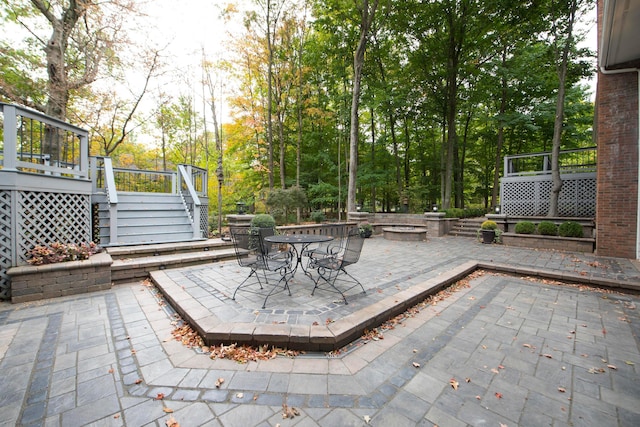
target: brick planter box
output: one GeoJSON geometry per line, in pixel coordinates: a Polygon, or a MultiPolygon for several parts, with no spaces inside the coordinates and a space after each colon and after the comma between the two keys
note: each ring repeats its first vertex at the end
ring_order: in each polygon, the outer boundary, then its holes
{"type": "Polygon", "coordinates": [[[538,249],[550,249],[576,252],[593,253],[595,246],[595,238],[579,238],[551,236],[533,235],[510,233],[502,233],[501,236],[502,243],[507,246],[522,247],[538,249]]]}
{"type": "Polygon", "coordinates": [[[30,265],[14,267],[7,270],[11,285],[11,302],[17,303],[57,297],[110,289],[112,284],[111,277],[111,270],[112,258],[108,253],[103,252],[91,256],[88,260],[67,262],[35,266],[30,265]]]}

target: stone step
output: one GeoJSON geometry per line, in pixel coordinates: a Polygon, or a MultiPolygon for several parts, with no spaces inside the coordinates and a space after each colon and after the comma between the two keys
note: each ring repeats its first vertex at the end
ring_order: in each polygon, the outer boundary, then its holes
{"type": "Polygon", "coordinates": [[[198,265],[235,259],[235,251],[231,242],[215,239],[210,239],[202,241],[197,241],[128,246],[108,247],[107,251],[113,259],[111,270],[112,281],[116,284],[146,279],[152,271],[198,265]]]}

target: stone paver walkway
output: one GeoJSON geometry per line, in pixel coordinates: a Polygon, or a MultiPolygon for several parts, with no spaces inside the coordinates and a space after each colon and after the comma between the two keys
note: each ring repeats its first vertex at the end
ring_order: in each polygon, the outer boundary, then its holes
{"type": "MultiPolygon", "coordinates": [[[[640,426],[640,299],[637,295],[595,290],[577,286],[562,286],[517,275],[481,274],[437,304],[428,305],[374,341],[360,343],[341,355],[318,353],[244,364],[211,358],[172,339],[173,311],[161,303],[152,288],[136,283],[115,286],[111,291],[25,304],[0,303],[0,425],[47,425],[166,426],[170,418],[184,426],[403,426],[524,425],[640,426]],[[283,404],[297,408],[298,417],[282,419],[283,404]],[[214,386],[219,377],[225,380],[219,389],[214,386]]],[[[586,278],[616,280],[631,286],[640,284],[637,262],[581,254],[539,251],[480,244],[468,238],[439,238],[417,243],[390,242],[378,237],[367,240],[361,261],[349,270],[367,286],[367,295],[354,295],[347,306],[334,302],[335,296],[321,295],[309,299],[303,278],[292,298],[282,294],[257,315],[249,297],[228,302],[226,290],[246,273],[233,262],[166,271],[170,279],[210,300],[218,316],[229,321],[307,323],[345,315],[372,300],[393,294],[471,260],[497,262],[518,268],[586,278]],[[295,311],[287,298],[306,303],[295,311]]]]}

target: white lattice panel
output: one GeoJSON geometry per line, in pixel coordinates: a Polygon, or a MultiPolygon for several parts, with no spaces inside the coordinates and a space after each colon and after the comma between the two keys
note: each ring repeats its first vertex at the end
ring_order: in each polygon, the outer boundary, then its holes
{"type": "MultiPolygon", "coordinates": [[[[551,177],[540,178],[536,177],[529,180],[521,178],[503,178],[501,184],[501,196],[502,212],[507,215],[520,216],[544,216],[548,214],[550,194],[552,187],[551,177]]],[[[568,217],[594,217],[596,205],[596,180],[595,175],[586,175],[580,176],[573,176],[563,177],[563,184],[558,203],[558,210],[559,216],[568,217]]]]}
{"type": "Polygon", "coordinates": [[[39,192],[18,192],[18,222],[17,226],[18,234],[17,250],[20,263],[26,263],[26,253],[35,246],[54,242],[69,243],[79,243],[91,241],[91,212],[89,195],[39,192]]]}
{"type": "Polygon", "coordinates": [[[8,299],[10,296],[10,287],[9,278],[5,271],[12,265],[11,246],[11,191],[0,191],[0,299],[8,299]]]}
{"type": "Polygon", "coordinates": [[[208,211],[208,205],[204,204],[200,206],[200,227],[203,239],[204,238],[208,238],[209,234],[208,211]]]}

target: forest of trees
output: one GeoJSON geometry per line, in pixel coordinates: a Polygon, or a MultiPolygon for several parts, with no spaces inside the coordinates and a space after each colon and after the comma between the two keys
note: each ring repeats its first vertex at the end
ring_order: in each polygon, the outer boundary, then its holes
{"type": "Polygon", "coordinates": [[[592,146],[593,106],[585,79],[593,74],[592,52],[578,46],[595,0],[533,0],[518,2],[503,0],[251,0],[244,10],[230,3],[211,22],[235,23],[242,28],[230,37],[223,57],[212,61],[203,50],[198,78],[188,82],[174,72],[162,46],[143,45],[130,35],[144,18],[133,0],[17,0],[0,6],[5,35],[0,40],[0,101],[25,105],[89,129],[92,155],[110,155],[118,166],[145,169],[173,169],[177,163],[190,163],[210,170],[210,210],[216,213],[219,180],[225,212],[233,211],[238,200],[261,209],[272,191],[300,187],[306,195],[308,212],[321,210],[331,214],[347,209],[350,171],[355,173],[353,199],[362,210],[421,212],[432,207],[489,207],[498,204],[498,187],[504,155],[552,150],[555,141],[563,149],[592,146]],[[6,36],[13,31],[26,35],[19,41],[6,36]],[[203,94],[198,106],[194,93],[203,94]],[[225,121],[218,112],[225,105],[225,121]],[[183,85],[185,91],[168,90],[183,85]]]}

